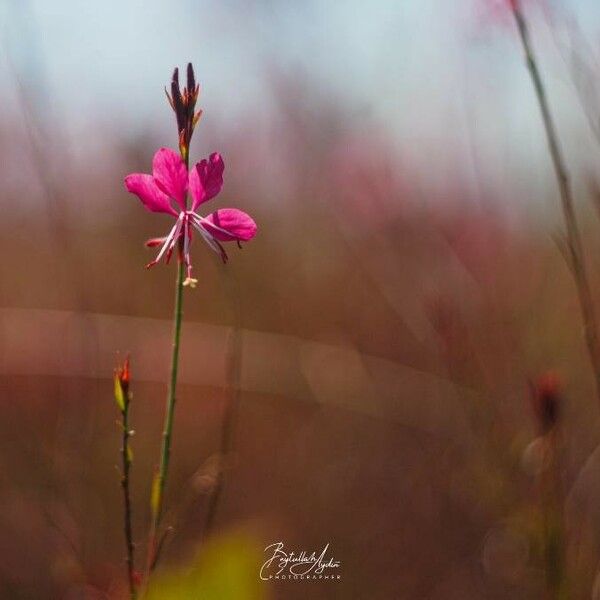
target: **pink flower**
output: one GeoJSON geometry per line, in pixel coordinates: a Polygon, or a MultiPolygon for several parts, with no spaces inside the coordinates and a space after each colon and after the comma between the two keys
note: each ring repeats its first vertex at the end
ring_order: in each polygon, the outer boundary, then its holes
{"type": "Polygon", "coordinates": [[[189,173],[184,162],[179,154],[168,148],[161,148],[154,154],[152,175],[135,173],[125,177],[125,185],[128,191],[137,195],[148,210],[170,214],[177,220],[166,237],[148,240],[147,247],[161,246],[158,255],[147,267],[152,267],[164,257],[168,263],[176,245],[180,244],[180,260],[183,260],[187,268],[187,278],[185,284],[194,287],[196,281],[191,276],[190,246],[192,241],[192,233],[195,228],[209,246],[220,255],[223,261],[227,262],[227,255],[221,242],[235,241],[238,243],[252,239],[256,235],[257,227],[253,219],[241,210],[231,208],[219,209],[204,218],[196,212],[199,206],[217,195],[222,188],[224,165],[222,158],[218,153],[214,153],[194,166],[189,173]],[[187,203],[188,191],[192,199],[190,209],[187,203]]]}
{"type": "Polygon", "coordinates": [[[475,11],[477,25],[487,27],[491,26],[514,27],[514,11],[522,12],[525,8],[539,6],[544,10],[548,9],[546,0],[471,0],[475,11]]]}

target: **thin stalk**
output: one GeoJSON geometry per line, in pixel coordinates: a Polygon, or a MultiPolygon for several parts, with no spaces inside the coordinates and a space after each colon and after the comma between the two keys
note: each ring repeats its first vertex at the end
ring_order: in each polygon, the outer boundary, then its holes
{"type": "Polygon", "coordinates": [[[137,589],[135,577],[134,546],[132,528],[132,512],[130,490],[130,482],[131,452],[129,444],[129,439],[131,435],[129,427],[129,402],[126,398],[124,409],[122,412],[122,446],[121,450],[122,454],[122,473],[121,484],[123,493],[124,509],[124,530],[127,554],[126,558],[128,579],[131,600],[136,600],[137,596],[137,589]]]}
{"type": "Polygon", "coordinates": [[[561,477],[561,453],[562,445],[559,427],[555,426],[547,435],[547,440],[549,459],[548,472],[542,475],[548,479],[544,482],[543,497],[544,522],[545,528],[545,557],[545,580],[548,598],[566,598],[568,585],[565,560],[564,493],[561,477]]]}
{"type": "Polygon", "coordinates": [[[156,561],[157,541],[157,535],[163,513],[164,495],[169,466],[176,397],[182,317],[183,291],[183,285],[185,273],[185,264],[180,255],[178,262],[175,293],[172,352],[170,380],[166,403],[166,409],[162,441],[162,445],[159,469],[157,475],[156,496],[153,500],[152,515],[149,542],[147,570],[148,577],[156,561]]]}
{"type": "Polygon", "coordinates": [[[577,290],[584,328],[584,335],[591,364],[593,369],[597,400],[600,405],[600,353],[597,322],[579,228],[575,212],[572,189],[555,126],[550,110],[546,92],[531,43],[527,23],[521,9],[520,0],[511,0],[511,6],[516,22],[530,75],[535,91],[547,137],[547,141],[559,189],[566,230],[567,249],[570,260],[570,265],[577,290]]]}

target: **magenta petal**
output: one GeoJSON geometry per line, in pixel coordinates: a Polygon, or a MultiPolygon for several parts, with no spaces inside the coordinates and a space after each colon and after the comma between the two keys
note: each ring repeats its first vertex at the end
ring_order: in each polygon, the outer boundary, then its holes
{"type": "Polygon", "coordinates": [[[151,175],[134,173],[129,175],[125,179],[125,184],[126,188],[129,192],[137,195],[148,210],[155,212],[159,212],[172,214],[176,216],[177,214],[171,206],[168,196],[160,190],[154,179],[151,175]]]}
{"type": "Polygon", "coordinates": [[[240,210],[231,208],[227,208],[217,210],[206,217],[202,224],[217,240],[225,242],[228,241],[247,241],[253,238],[257,231],[257,226],[253,219],[247,214],[240,210]]]}
{"type": "Polygon", "coordinates": [[[224,163],[222,157],[217,153],[212,153],[208,160],[204,159],[195,165],[191,171],[189,177],[189,187],[193,199],[192,206],[192,210],[196,210],[198,206],[216,196],[220,191],[223,185],[223,179],[224,163]]]}
{"type": "Polygon", "coordinates": [[[180,155],[173,150],[168,148],[160,148],[155,154],[153,160],[153,176],[161,190],[166,194],[177,201],[183,210],[185,210],[185,203],[188,186],[188,175],[186,167],[180,155]]]}

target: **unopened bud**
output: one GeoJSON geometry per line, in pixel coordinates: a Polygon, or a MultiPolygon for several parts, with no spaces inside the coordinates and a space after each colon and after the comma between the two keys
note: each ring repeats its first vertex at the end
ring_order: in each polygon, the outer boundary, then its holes
{"type": "Polygon", "coordinates": [[[122,365],[117,366],[114,372],[114,394],[115,400],[119,408],[124,413],[130,398],[129,390],[130,378],[130,361],[128,355],[122,365]]]}
{"type": "Polygon", "coordinates": [[[561,390],[562,387],[560,379],[556,373],[548,372],[539,377],[535,381],[530,384],[533,409],[542,435],[548,433],[556,424],[560,417],[562,397],[561,390]]]}

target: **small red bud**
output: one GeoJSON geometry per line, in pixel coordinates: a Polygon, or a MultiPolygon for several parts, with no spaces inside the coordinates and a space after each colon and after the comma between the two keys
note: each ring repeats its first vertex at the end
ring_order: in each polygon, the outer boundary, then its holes
{"type": "Polygon", "coordinates": [[[135,585],[137,587],[141,586],[142,582],[142,575],[139,571],[135,570],[132,573],[132,578],[135,585]]]}
{"type": "Polygon", "coordinates": [[[538,377],[535,381],[530,383],[532,402],[534,412],[541,430],[542,434],[548,433],[556,424],[560,416],[562,397],[562,383],[560,378],[555,372],[547,372],[538,377]]]}
{"type": "Polygon", "coordinates": [[[115,371],[115,376],[118,378],[124,393],[127,394],[130,381],[130,360],[129,355],[127,355],[122,365],[118,366],[115,371]]]}

